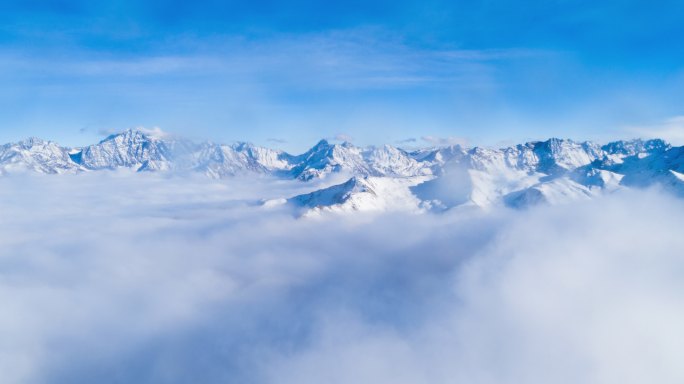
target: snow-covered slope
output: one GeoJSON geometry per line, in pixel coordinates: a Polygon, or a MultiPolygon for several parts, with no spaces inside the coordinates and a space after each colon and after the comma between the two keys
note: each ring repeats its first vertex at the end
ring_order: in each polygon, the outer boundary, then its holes
{"type": "Polygon", "coordinates": [[[419,177],[411,179],[363,176],[355,176],[342,184],[336,185],[309,193],[296,196],[288,199],[289,203],[309,214],[319,213],[327,211],[336,212],[367,211],[419,211],[421,202],[416,196],[412,194],[409,188],[423,180],[419,177]]]}
{"type": "Polygon", "coordinates": [[[557,178],[550,181],[536,184],[528,188],[516,191],[503,196],[504,203],[510,207],[519,208],[541,203],[556,204],[560,204],[581,199],[587,199],[597,194],[597,192],[568,178],[557,178]]]}
{"type": "Polygon", "coordinates": [[[625,157],[620,163],[614,163],[600,164],[606,169],[618,174],[624,175],[621,180],[621,184],[628,187],[646,187],[657,183],[680,194],[684,191],[682,180],[677,176],[684,173],[684,147],[667,147],[666,149],[649,153],[638,153],[634,155],[625,157]]]}
{"type": "Polygon", "coordinates": [[[372,147],[362,152],[362,156],[372,175],[377,176],[402,177],[409,177],[425,175],[430,175],[433,173],[429,164],[415,160],[405,151],[389,145],[385,145],[381,147],[372,147]]]}
{"type": "Polygon", "coordinates": [[[231,145],[221,145],[208,142],[199,145],[195,156],[195,164],[192,169],[201,172],[211,177],[218,178],[229,176],[233,176],[244,173],[256,173],[267,174],[288,171],[291,167],[290,160],[291,156],[283,152],[262,147],[258,147],[248,143],[238,143],[231,145]]]}
{"type": "Polygon", "coordinates": [[[322,140],[304,154],[292,158],[291,160],[294,164],[291,170],[291,175],[295,178],[302,180],[309,180],[322,177],[330,173],[344,171],[360,175],[366,175],[370,174],[370,170],[368,166],[364,161],[361,149],[354,146],[347,142],[340,144],[331,144],[326,140],[322,140]]]}
{"type": "Polygon", "coordinates": [[[356,175],[369,176],[407,177],[432,174],[430,164],[418,161],[405,151],[389,145],[379,147],[359,148],[347,142],[340,144],[330,144],[327,140],[322,140],[303,155],[290,157],[290,161],[293,165],[291,173],[295,179],[306,180],[324,177],[330,173],[345,172],[356,175]]]}
{"type": "Polygon", "coordinates": [[[118,134],[111,135],[97,144],[85,147],[79,152],[72,153],[71,157],[73,161],[87,169],[93,170],[106,169],[112,169],[124,167],[139,170],[148,170],[152,171],[169,170],[173,168],[173,156],[171,148],[164,139],[138,131],[129,130],[118,134]]]}
{"type": "MultiPolygon", "coordinates": [[[[393,178],[403,178],[413,185],[408,189],[419,201],[420,208],[439,211],[461,206],[487,207],[501,205],[517,208],[543,203],[560,204],[574,200],[588,198],[627,187],[646,187],[658,184],[684,196],[684,148],[673,148],[661,140],[647,140],[618,141],[601,146],[590,142],[576,142],[569,140],[551,139],[543,142],[532,142],[500,149],[482,148],[478,147],[469,149],[458,146],[420,150],[405,154],[417,164],[411,171],[401,176],[394,174],[393,178]]],[[[362,210],[375,206],[371,204],[348,205],[345,199],[338,199],[336,203],[327,202],[314,206],[344,207],[362,210]]],[[[361,195],[368,192],[351,189],[346,195],[361,195]]],[[[373,167],[366,166],[363,172],[373,172],[373,167]]],[[[378,200],[383,195],[374,190],[378,200]]]]}
{"type": "Polygon", "coordinates": [[[466,148],[459,145],[415,150],[410,152],[389,145],[361,148],[346,142],[337,144],[322,140],[303,154],[296,155],[247,143],[237,143],[230,145],[203,142],[197,143],[155,130],[128,130],[110,136],[95,144],[79,148],[62,147],[56,143],[35,138],[0,146],[0,174],[31,172],[51,174],[89,172],[122,168],[151,172],[194,172],[217,178],[246,174],[255,174],[299,181],[326,180],[333,174],[350,177],[345,183],[289,198],[289,202],[303,209],[343,211],[348,210],[409,209],[445,210],[460,206],[486,207],[504,205],[519,208],[540,203],[556,204],[626,188],[642,188],[657,184],[684,196],[684,147],[672,147],[660,139],[619,141],[603,145],[553,138],[546,141],[530,142],[499,149],[482,147],[466,148]]]}
{"type": "Polygon", "coordinates": [[[80,170],[80,166],[71,160],[69,149],[60,146],[53,142],[35,138],[30,138],[19,142],[7,144],[0,146],[0,174],[29,171],[48,174],[56,174],[68,172],[76,172],[80,170]]]}

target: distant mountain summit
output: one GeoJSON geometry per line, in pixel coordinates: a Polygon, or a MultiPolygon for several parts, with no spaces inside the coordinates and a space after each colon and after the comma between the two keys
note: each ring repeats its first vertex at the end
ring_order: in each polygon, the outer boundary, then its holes
{"type": "Polygon", "coordinates": [[[78,169],[78,166],[72,161],[69,150],[60,146],[53,142],[44,140],[37,138],[31,138],[15,143],[7,144],[0,146],[0,173],[31,171],[40,173],[51,174],[63,173],[78,169]]]}
{"type": "Polygon", "coordinates": [[[626,188],[659,185],[675,193],[684,195],[684,147],[672,147],[661,139],[616,141],[604,145],[555,138],[497,149],[480,147],[466,148],[459,145],[406,151],[390,145],[374,147],[359,147],[347,142],[335,144],[322,140],[304,153],[296,155],[243,142],[228,145],[209,142],[195,142],[156,131],[140,130],[128,130],[108,136],[98,143],[78,148],[63,147],[54,142],[33,138],[0,146],[0,175],[24,172],[51,174],[78,173],[120,169],[129,169],[139,172],[164,172],[199,173],[216,179],[248,174],[266,175],[279,178],[306,181],[325,178],[331,174],[347,174],[350,178],[347,182],[287,199],[289,203],[305,210],[326,211],[393,209],[428,210],[445,210],[461,206],[487,207],[501,205],[519,208],[540,203],[556,204],[626,188]]]}
{"type": "Polygon", "coordinates": [[[84,147],[78,152],[72,151],[71,157],[74,162],[86,169],[93,170],[121,168],[135,168],[139,170],[167,170],[172,169],[174,156],[173,143],[161,138],[139,131],[129,130],[118,134],[111,135],[97,144],[84,147]]]}

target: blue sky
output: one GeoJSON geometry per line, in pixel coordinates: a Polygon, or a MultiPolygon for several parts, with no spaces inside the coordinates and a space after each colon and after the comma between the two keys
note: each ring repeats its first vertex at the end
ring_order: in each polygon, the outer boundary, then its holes
{"type": "Polygon", "coordinates": [[[3,1],[0,5],[0,142],[14,141],[27,136],[42,136],[71,146],[92,142],[106,133],[136,126],[154,127],[189,136],[224,141],[242,140],[299,151],[321,138],[351,138],[358,144],[403,142],[407,145],[455,142],[489,145],[553,136],[600,140],[667,133],[676,140],[684,129],[682,101],[684,94],[684,3],[675,1],[538,1],[356,1],[334,2],[292,1],[285,2],[191,1],[3,1]]]}

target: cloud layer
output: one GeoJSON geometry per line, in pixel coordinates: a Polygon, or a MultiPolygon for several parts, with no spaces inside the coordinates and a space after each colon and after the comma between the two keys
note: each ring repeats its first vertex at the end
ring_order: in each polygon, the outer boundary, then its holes
{"type": "Polygon", "coordinates": [[[674,116],[656,125],[628,127],[625,129],[627,132],[645,137],[654,138],[661,138],[670,143],[676,146],[684,145],[684,116],[674,116]]]}
{"type": "Polygon", "coordinates": [[[439,215],[357,215],[296,219],[286,207],[264,209],[252,197],[256,191],[276,195],[300,193],[304,184],[263,179],[193,180],[113,173],[72,177],[17,177],[0,179],[0,297],[4,305],[0,325],[0,370],[6,383],[71,383],[75,382],[136,383],[234,382],[249,383],[455,383],[603,383],[682,382],[684,371],[679,363],[684,337],[680,324],[684,321],[682,272],[684,263],[676,250],[684,247],[679,231],[683,223],[684,202],[653,191],[629,192],[560,207],[543,207],[524,212],[450,213],[439,215]]]}

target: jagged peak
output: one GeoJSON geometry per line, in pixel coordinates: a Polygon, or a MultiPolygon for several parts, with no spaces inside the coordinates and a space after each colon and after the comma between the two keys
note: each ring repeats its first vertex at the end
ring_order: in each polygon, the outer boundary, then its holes
{"type": "Polygon", "coordinates": [[[326,139],[322,139],[319,141],[312,147],[300,155],[296,156],[299,158],[306,159],[311,157],[318,153],[330,150],[333,146],[326,139]]]}
{"type": "Polygon", "coordinates": [[[34,146],[40,145],[55,144],[54,142],[37,137],[33,136],[31,136],[16,143],[16,145],[20,146],[24,148],[30,148],[34,146]]]}
{"type": "Polygon", "coordinates": [[[372,195],[377,195],[373,185],[367,176],[353,176],[344,183],[335,185],[308,193],[293,197],[287,200],[297,205],[311,208],[321,206],[329,206],[343,203],[356,194],[361,193],[368,193],[372,195]]]}
{"type": "Polygon", "coordinates": [[[428,153],[445,152],[463,151],[468,150],[474,148],[478,148],[477,146],[469,148],[464,146],[460,144],[447,144],[449,145],[435,146],[429,146],[412,150],[406,152],[411,153],[428,153]]]}
{"type": "MultiPolygon", "coordinates": [[[[367,175],[383,177],[407,177],[429,174],[438,176],[449,163],[461,163],[484,169],[502,169],[509,167],[528,172],[537,172],[553,175],[559,175],[585,165],[596,164],[605,167],[622,162],[625,155],[611,156],[605,149],[618,150],[627,148],[644,156],[649,155],[646,151],[671,148],[661,139],[646,140],[638,139],[612,142],[603,146],[587,141],[581,142],[568,139],[554,138],[497,149],[486,147],[473,147],[465,150],[460,144],[408,152],[389,144],[378,146],[357,147],[348,142],[334,144],[323,138],[303,155],[293,156],[283,151],[257,146],[252,143],[242,141],[231,144],[196,143],[180,138],[172,140],[158,140],[149,136],[149,130],[131,128],[109,136],[102,141],[103,145],[91,145],[75,150],[53,144],[45,147],[46,141],[35,137],[24,140],[20,145],[8,144],[1,147],[7,158],[19,150],[28,155],[39,154],[59,157],[65,151],[74,159],[81,154],[81,161],[74,161],[87,169],[99,169],[117,167],[130,167],[148,161],[164,162],[164,166],[193,169],[209,164],[215,175],[225,175],[238,173],[244,170],[306,180],[325,177],[332,173],[347,172],[351,175],[367,175]],[[604,163],[595,162],[606,158],[604,163]]],[[[675,156],[675,152],[662,155],[675,156]]]]}
{"type": "Polygon", "coordinates": [[[142,137],[146,136],[142,132],[132,129],[126,129],[126,130],[110,134],[98,143],[101,144],[117,140],[117,139],[122,138],[125,140],[129,140],[130,138],[138,136],[142,137]]]}
{"type": "Polygon", "coordinates": [[[308,159],[314,157],[333,157],[337,155],[337,154],[346,153],[357,148],[352,144],[348,142],[345,142],[341,144],[333,144],[329,143],[327,139],[322,139],[315,145],[303,154],[295,157],[304,159],[308,159]]]}
{"type": "Polygon", "coordinates": [[[254,143],[239,141],[230,145],[231,148],[237,151],[241,151],[250,150],[258,147],[253,144],[254,143]]]}
{"type": "Polygon", "coordinates": [[[408,152],[400,148],[394,146],[390,144],[385,144],[381,146],[370,146],[366,148],[366,151],[371,153],[375,152],[377,153],[381,152],[390,153],[398,153],[407,154],[408,152]]]}
{"type": "Polygon", "coordinates": [[[536,141],[530,142],[533,148],[538,149],[548,149],[552,151],[556,151],[566,146],[571,145],[580,145],[587,144],[590,142],[584,141],[585,142],[575,141],[571,139],[553,137],[543,141],[536,141]]]}
{"type": "Polygon", "coordinates": [[[329,147],[332,145],[325,139],[321,139],[319,142],[314,145],[311,149],[319,149],[329,147]]]}
{"type": "Polygon", "coordinates": [[[369,183],[369,176],[367,175],[357,175],[353,176],[344,183],[346,185],[368,185],[369,183]]]}
{"type": "Polygon", "coordinates": [[[157,127],[150,129],[142,127],[136,128],[129,128],[119,132],[113,133],[109,135],[99,142],[100,144],[119,139],[126,141],[131,140],[137,140],[154,141],[171,138],[171,135],[157,127]]]}
{"type": "Polygon", "coordinates": [[[336,187],[344,190],[349,193],[356,193],[365,192],[374,193],[374,186],[367,175],[357,175],[352,177],[347,181],[341,185],[335,186],[336,187]]]}
{"type": "Polygon", "coordinates": [[[610,154],[616,154],[631,155],[640,152],[651,152],[668,150],[672,146],[664,140],[660,139],[652,139],[644,140],[640,138],[636,139],[626,140],[619,140],[611,142],[602,146],[601,149],[610,154]]]}
{"type": "Polygon", "coordinates": [[[250,142],[239,141],[229,145],[229,147],[237,152],[265,152],[284,153],[283,151],[262,146],[256,145],[250,142]]]}

